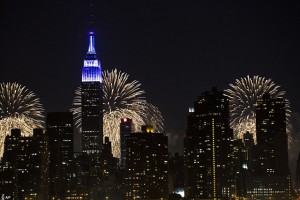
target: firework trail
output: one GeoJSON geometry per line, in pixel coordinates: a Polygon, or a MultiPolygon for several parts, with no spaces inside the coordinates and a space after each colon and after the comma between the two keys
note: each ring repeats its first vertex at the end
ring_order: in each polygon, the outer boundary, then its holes
{"type": "MultiPolygon", "coordinates": [[[[112,149],[114,157],[120,157],[120,123],[122,118],[130,118],[133,122],[133,131],[135,132],[140,131],[141,126],[147,124],[153,125],[157,132],[162,132],[164,127],[163,124],[163,119],[161,113],[158,108],[147,102],[144,96],[145,92],[140,89],[141,83],[137,81],[128,82],[129,75],[115,69],[110,72],[108,71],[103,71],[103,114],[103,127],[104,137],[107,135],[112,143],[112,149]]],[[[73,107],[70,111],[73,113],[76,127],[81,129],[81,88],[79,87],[75,92],[75,97],[73,103],[73,107]]]]}
{"type": "Polygon", "coordinates": [[[21,129],[22,136],[32,136],[34,128],[43,128],[44,121],[44,110],[39,100],[34,93],[30,91],[24,86],[20,85],[16,83],[0,83],[0,157],[2,157],[4,148],[4,141],[6,136],[10,135],[11,129],[16,128],[21,129]]]}
{"type": "MultiPolygon", "coordinates": [[[[256,142],[256,119],[255,106],[257,99],[261,99],[264,93],[269,93],[272,98],[281,98],[285,95],[285,91],[281,91],[279,86],[275,84],[272,80],[264,77],[256,76],[251,77],[247,76],[240,79],[236,79],[236,82],[233,84],[229,84],[230,88],[225,91],[229,99],[230,111],[230,124],[234,131],[235,138],[243,138],[243,134],[248,131],[254,135],[254,139],[256,142]]],[[[287,129],[287,133],[290,137],[290,129],[289,118],[291,113],[289,101],[286,100],[287,129]]]]}

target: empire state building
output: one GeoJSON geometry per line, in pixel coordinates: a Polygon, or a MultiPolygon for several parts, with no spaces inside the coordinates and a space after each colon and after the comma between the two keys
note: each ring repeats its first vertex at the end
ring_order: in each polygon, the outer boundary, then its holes
{"type": "Polygon", "coordinates": [[[102,98],[103,94],[102,89],[102,76],[101,63],[96,54],[95,47],[95,36],[93,31],[89,31],[89,44],[88,51],[84,60],[84,64],[82,68],[81,99],[82,97],[82,149],[83,153],[87,154],[95,158],[99,155],[102,147],[103,139],[103,113],[102,98]]]}

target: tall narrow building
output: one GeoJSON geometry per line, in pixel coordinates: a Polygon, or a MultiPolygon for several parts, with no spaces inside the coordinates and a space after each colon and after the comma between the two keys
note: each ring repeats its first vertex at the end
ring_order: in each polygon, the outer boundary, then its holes
{"type": "Polygon", "coordinates": [[[91,157],[98,157],[100,153],[102,147],[103,139],[103,120],[102,91],[102,76],[101,63],[96,54],[95,47],[95,36],[93,31],[89,31],[89,44],[88,51],[84,60],[84,64],[82,68],[81,99],[82,97],[82,149],[83,153],[90,155],[95,155],[91,157]]]}
{"type": "Polygon", "coordinates": [[[208,91],[199,96],[194,103],[194,108],[190,110],[188,117],[186,136],[184,142],[185,178],[185,194],[188,199],[229,199],[232,195],[234,177],[231,170],[232,160],[232,143],[233,133],[229,126],[229,106],[228,99],[224,96],[223,92],[213,88],[212,91],[208,91]]]}
{"type": "Polygon", "coordinates": [[[89,167],[89,177],[85,177],[84,179],[88,180],[89,196],[90,199],[97,199],[100,188],[101,177],[100,160],[101,152],[103,141],[103,103],[102,76],[101,63],[96,54],[95,45],[95,36],[92,30],[89,33],[89,45],[82,69],[81,97],[82,107],[82,152],[84,156],[88,159],[89,167]]]}
{"type": "Polygon", "coordinates": [[[122,120],[121,118],[120,131],[120,166],[121,168],[125,168],[126,158],[127,153],[126,150],[126,144],[125,137],[130,135],[130,134],[132,131],[132,119],[127,118],[123,118],[122,120]]]}

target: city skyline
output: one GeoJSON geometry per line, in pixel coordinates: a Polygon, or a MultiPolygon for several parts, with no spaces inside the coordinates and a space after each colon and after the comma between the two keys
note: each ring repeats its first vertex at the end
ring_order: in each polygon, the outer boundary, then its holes
{"type": "MultiPolygon", "coordinates": [[[[104,70],[117,68],[130,74],[131,78],[140,81],[145,89],[147,98],[160,109],[165,119],[165,131],[170,139],[170,150],[182,149],[182,139],[185,133],[188,110],[196,96],[214,86],[222,90],[229,88],[229,84],[241,77],[258,75],[270,78],[287,92],[285,97],[291,101],[291,110],[296,114],[300,112],[300,94],[297,88],[300,82],[299,75],[299,27],[297,23],[300,17],[298,11],[300,6],[298,2],[280,3],[238,3],[234,4],[219,2],[205,3],[201,2],[179,3],[168,3],[154,1],[150,3],[143,2],[135,3],[124,3],[120,2],[116,5],[108,2],[95,3],[94,12],[97,52],[104,70]]],[[[60,111],[67,111],[71,107],[75,90],[80,84],[80,72],[82,60],[85,54],[89,24],[89,4],[80,1],[64,2],[54,1],[48,4],[36,1],[29,2],[15,1],[5,1],[2,8],[0,24],[3,30],[0,35],[1,43],[0,78],[2,82],[18,82],[31,90],[39,97],[47,112],[60,111]]],[[[294,147],[296,157],[299,150],[294,147]]]]}

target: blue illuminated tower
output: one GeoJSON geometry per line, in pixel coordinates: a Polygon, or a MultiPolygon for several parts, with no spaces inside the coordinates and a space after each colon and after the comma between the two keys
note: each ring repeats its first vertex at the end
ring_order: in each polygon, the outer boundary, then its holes
{"type": "Polygon", "coordinates": [[[100,60],[97,58],[95,48],[95,39],[94,32],[91,30],[89,33],[89,44],[88,51],[84,60],[84,64],[82,68],[82,82],[81,86],[82,88],[81,92],[82,104],[82,147],[83,153],[87,154],[95,158],[99,156],[103,141],[103,125],[102,92],[102,73],[100,60]]]}

